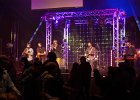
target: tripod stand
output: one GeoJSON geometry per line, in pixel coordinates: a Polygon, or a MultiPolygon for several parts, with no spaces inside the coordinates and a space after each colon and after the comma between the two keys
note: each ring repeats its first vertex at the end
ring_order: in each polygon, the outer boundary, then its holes
{"type": "Polygon", "coordinates": [[[76,47],[76,61],[79,62],[79,54],[80,50],[79,52],[80,47],[76,47]]]}

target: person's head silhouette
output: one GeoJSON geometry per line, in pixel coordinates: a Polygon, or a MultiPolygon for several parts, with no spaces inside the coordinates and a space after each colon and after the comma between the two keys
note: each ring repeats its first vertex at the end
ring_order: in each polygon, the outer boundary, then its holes
{"type": "Polygon", "coordinates": [[[53,52],[49,52],[47,57],[49,61],[56,61],[56,54],[53,52]]]}
{"type": "Polygon", "coordinates": [[[86,61],[86,59],[83,55],[80,59],[80,60],[81,63],[85,63],[86,61]]]}

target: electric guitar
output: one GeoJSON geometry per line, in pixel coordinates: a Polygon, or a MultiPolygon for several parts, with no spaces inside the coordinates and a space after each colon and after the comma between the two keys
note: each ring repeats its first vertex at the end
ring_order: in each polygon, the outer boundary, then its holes
{"type": "Polygon", "coordinates": [[[37,53],[36,57],[40,59],[45,58],[46,58],[46,52],[42,53],[37,53]]]}

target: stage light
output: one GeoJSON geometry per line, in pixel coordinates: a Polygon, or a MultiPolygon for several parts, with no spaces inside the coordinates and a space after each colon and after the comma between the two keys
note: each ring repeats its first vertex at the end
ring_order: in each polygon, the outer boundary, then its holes
{"type": "Polygon", "coordinates": [[[45,20],[45,17],[43,16],[42,15],[41,20],[45,20]]]}
{"type": "Polygon", "coordinates": [[[55,20],[55,24],[58,24],[58,20],[55,20]]]}
{"type": "Polygon", "coordinates": [[[55,19],[54,15],[52,19],[55,20],[56,18],[55,19]]]}

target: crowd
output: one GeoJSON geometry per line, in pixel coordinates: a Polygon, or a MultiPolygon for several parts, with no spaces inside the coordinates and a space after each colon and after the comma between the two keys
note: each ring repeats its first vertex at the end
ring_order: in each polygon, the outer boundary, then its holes
{"type": "Polygon", "coordinates": [[[89,62],[87,62],[85,57],[81,57],[80,59],[80,63],[74,62],[68,80],[64,80],[64,79],[59,68],[59,65],[56,60],[56,55],[54,52],[50,52],[47,56],[47,60],[43,63],[37,58],[32,63],[28,61],[26,57],[23,57],[21,60],[23,67],[22,73],[21,74],[17,76],[15,68],[19,66],[14,66],[14,61],[6,56],[1,55],[0,58],[0,100],[108,100],[129,99],[134,100],[140,98],[140,77],[139,73],[135,71],[135,67],[126,60],[126,61],[119,64],[119,67],[111,67],[113,66],[108,67],[108,72],[105,78],[100,73],[98,69],[94,69],[93,78],[91,78],[91,70],[92,72],[91,66],[89,62]],[[93,89],[95,93],[91,93],[91,89],[93,89]],[[95,88],[93,88],[93,83],[95,88]]]}

